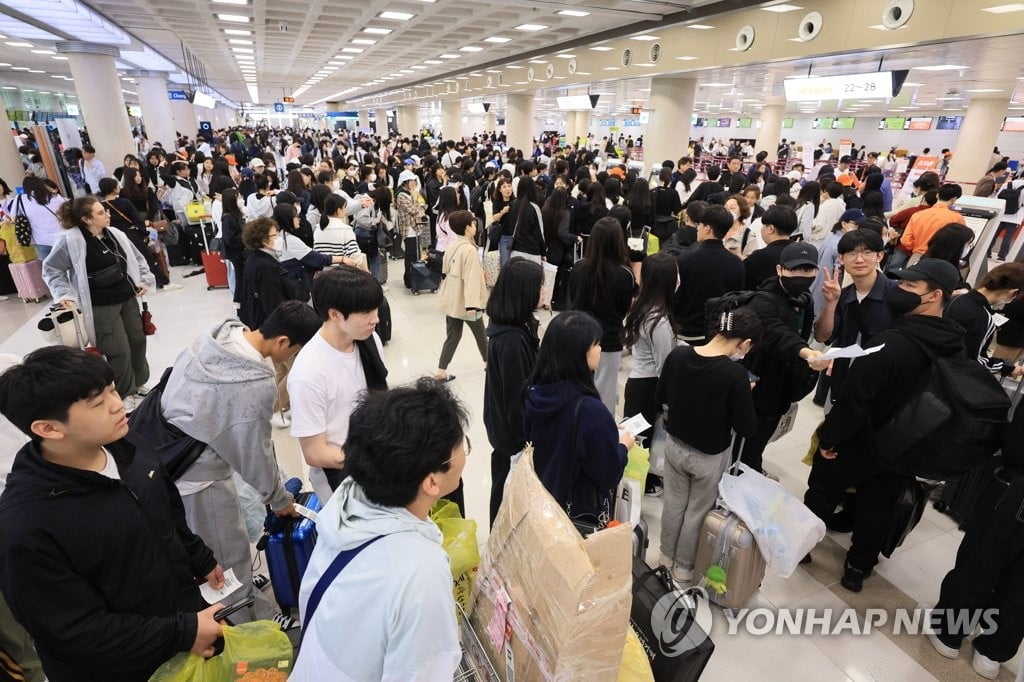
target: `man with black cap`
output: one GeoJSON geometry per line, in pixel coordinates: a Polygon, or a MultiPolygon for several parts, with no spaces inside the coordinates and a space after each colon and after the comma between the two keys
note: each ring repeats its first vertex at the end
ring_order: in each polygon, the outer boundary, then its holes
{"type": "Polygon", "coordinates": [[[832,409],[818,430],[819,449],[814,458],[804,503],[825,522],[829,520],[848,487],[856,487],[857,503],[854,514],[852,543],[846,557],[842,586],[859,593],[865,578],[870,575],[889,531],[894,504],[907,479],[905,475],[885,469],[876,458],[872,438],[873,426],[885,423],[899,406],[905,403],[932,365],[927,350],[939,357],[952,356],[963,352],[964,329],[941,315],[960,279],[959,274],[953,264],[937,259],[922,259],[916,265],[896,273],[900,285],[887,293],[886,302],[894,318],[891,328],[874,337],[868,345],[881,348],[872,354],[856,359],[851,365],[832,409]]]}
{"type": "Polygon", "coordinates": [[[759,315],[763,328],[762,339],[747,356],[745,364],[750,372],[758,377],[753,393],[754,404],[759,420],[756,432],[744,441],[740,459],[755,470],[761,471],[763,452],[783,416],[795,402],[801,399],[813,389],[817,376],[805,362],[822,354],[807,345],[814,319],[810,290],[818,269],[818,253],[814,245],[795,241],[785,246],[775,269],[776,276],[761,283],[748,307],[759,315]]]}

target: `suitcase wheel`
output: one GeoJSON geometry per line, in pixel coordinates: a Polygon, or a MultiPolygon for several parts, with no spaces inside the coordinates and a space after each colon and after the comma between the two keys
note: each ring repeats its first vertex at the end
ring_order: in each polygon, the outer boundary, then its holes
{"type": "Polygon", "coordinates": [[[948,509],[948,505],[943,501],[940,500],[933,503],[933,508],[938,511],[944,513],[948,509]]]}
{"type": "Polygon", "coordinates": [[[420,293],[420,291],[416,289],[412,289],[412,293],[414,296],[418,296],[420,293]]]}

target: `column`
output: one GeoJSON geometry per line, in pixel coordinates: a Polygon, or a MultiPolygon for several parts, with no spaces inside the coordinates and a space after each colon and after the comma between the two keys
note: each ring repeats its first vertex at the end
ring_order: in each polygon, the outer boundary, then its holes
{"type": "Polygon", "coordinates": [[[363,109],[358,110],[358,128],[361,130],[369,128],[369,110],[363,109]]]}
{"type": "MultiPolygon", "coordinates": [[[[177,132],[188,136],[190,140],[195,140],[198,129],[198,118],[194,107],[192,103],[186,100],[170,100],[170,106],[174,122],[175,128],[177,132]]],[[[173,149],[175,140],[172,139],[169,143],[173,149]]]]}
{"type": "Polygon", "coordinates": [[[419,105],[405,105],[398,108],[397,114],[398,118],[397,122],[399,134],[404,137],[409,137],[419,132],[419,105]]]}
{"type": "Polygon", "coordinates": [[[0,178],[4,179],[11,188],[21,185],[26,172],[20,158],[5,107],[0,103],[0,131],[4,131],[0,135],[0,178]]]}
{"type": "Polygon", "coordinates": [[[376,121],[378,135],[385,138],[388,136],[388,130],[387,113],[385,109],[382,108],[374,110],[374,114],[376,121]]]}
{"type": "Polygon", "coordinates": [[[524,94],[511,94],[507,96],[506,132],[509,147],[523,150],[525,157],[529,156],[533,149],[534,127],[534,97],[532,93],[524,94]]]}
{"type": "Polygon", "coordinates": [[[485,115],[484,123],[486,132],[489,134],[495,131],[497,126],[496,123],[496,114],[488,112],[485,115]]]}
{"type": "Polygon", "coordinates": [[[686,154],[691,130],[691,117],[697,81],[691,78],[655,77],[652,80],[650,100],[650,119],[644,141],[644,158],[649,164],[668,159],[676,160],[686,154]]]}
{"type": "MultiPolygon", "coordinates": [[[[953,152],[953,157],[946,177],[950,182],[965,183],[974,183],[985,174],[990,167],[992,151],[996,144],[1003,119],[1007,114],[1010,98],[1005,95],[998,97],[982,99],[972,94],[953,152]]],[[[974,187],[966,187],[964,194],[971,194],[974,187]]],[[[1013,92],[1012,85],[1005,92],[1013,92]]]]}
{"type": "Polygon", "coordinates": [[[573,145],[577,138],[576,125],[577,127],[577,112],[573,111],[568,111],[566,114],[566,124],[565,129],[566,141],[568,145],[573,145]]]}
{"type": "Polygon", "coordinates": [[[137,90],[143,115],[143,121],[149,141],[161,143],[168,150],[176,138],[175,131],[175,124],[167,91],[166,82],[167,74],[163,72],[143,71],[132,71],[127,74],[135,77],[137,82],[137,90]]]}
{"type": "Polygon", "coordinates": [[[771,162],[777,161],[777,150],[780,143],[782,130],[782,122],[785,111],[785,104],[766,104],[761,111],[761,125],[754,144],[755,154],[765,150],[768,154],[766,161],[771,162]]]}
{"type": "Polygon", "coordinates": [[[458,141],[462,138],[462,109],[460,100],[445,100],[441,102],[442,121],[441,126],[442,135],[445,141],[451,140],[458,141]]]}
{"type": "MultiPolygon", "coordinates": [[[[586,138],[589,132],[591,113],[590,111],[583,110],[575,112],[575,126],[577,138],[586,138]]],[[[577,140],[575,138],[571,143],[576,144],[577,140]]]]}
{"type": "Polygon", "coordinates": [[[69,64],[73,80],[83,87],[76,88],[77,100],[92,144],[97,152],[97,156],[109,173],[121,165],[125,154],[135,152],[136,148],[114,59],[121,55],[116,47],[75,41],[62,41],[56,43],[57,52],[69,55],[69,64]]]}

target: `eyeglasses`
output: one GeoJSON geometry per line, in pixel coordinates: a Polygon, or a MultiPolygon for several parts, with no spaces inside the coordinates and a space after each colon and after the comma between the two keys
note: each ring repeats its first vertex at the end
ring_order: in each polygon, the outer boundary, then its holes
{"type": "MultiPolygon", "coordinates": [[[[464,455],[467,459],[469,457],[472,451],[471,442],[468,436],[465,436],[464,455]]],[[[451,462],[455,459],[455,455],[454,455],[443,462],[441,466],[445,466],[451,462]]]]}
{"type": "Polygon", "coordinates": [[[854,250],[841,255],[855,260],[859,259],[868,260],[877,256],[877,252],[865,250],[854,250]]]}

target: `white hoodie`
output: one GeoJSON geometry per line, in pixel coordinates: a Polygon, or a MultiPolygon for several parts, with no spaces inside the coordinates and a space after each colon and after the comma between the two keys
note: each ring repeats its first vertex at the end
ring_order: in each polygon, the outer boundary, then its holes
{"type": "Polygon", "coordinates": [[[384,507],[368,502],[361,488],[350,477],[341,484],[319,515],[317,544],[302,580],[299,603],[305,631],[301,650],[290,678],[291,682],[428,682],[451,682],[461,658],[449,561],[441,545],[442,534],[434,522],[421,520],[404,508],[384,507]],[[376,536],[385,536],[359,553],[327,588],[310,624],[306,622],[306,607],[311,591],[339,552],[355,548],[376,536]]]}

